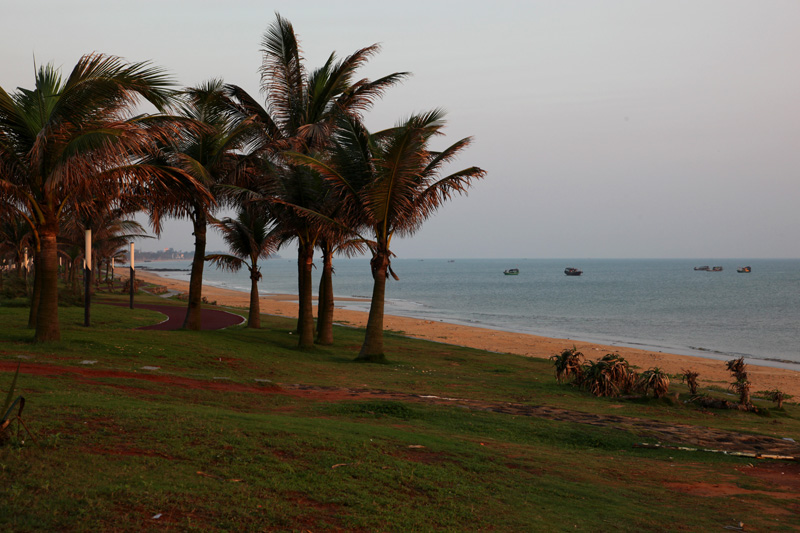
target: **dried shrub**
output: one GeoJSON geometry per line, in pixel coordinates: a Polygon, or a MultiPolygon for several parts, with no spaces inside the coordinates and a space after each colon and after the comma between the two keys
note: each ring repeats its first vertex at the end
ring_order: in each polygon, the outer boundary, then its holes
{"type": "Polygon", "coordinates": [[[697,379],[700,373],[690,370],[683,369],[682,372],[683,373],[681,377],[682,381],[687,385],[692,396],[697,396],[697,388],[698,386],[697,379]]]}
{"type": "Polygon", "coordinates": [[[768,391],[758,391],[757,394],[775,403],[778,409],[782,409],[783,405],[783,402],[793,397],[776,388],[768,391]]]}
{"type": "Polygon", "coordinates": [[[550,359],[554,364],[556,377],[559,383],[572,379],[576,384],[580,384],[583,380],[583,354],[576,349],[575,345],[573,348],[565,349],[559,354],[551,356],[550,359]]]}
{"type": "Polygon", "coordinates": [[[582,386],[595,396],[617,396],[623,393],[629,393],[634,387],[636,380],[636,374],[630,369],[627,361],[618,354],[607,354],[599,360],[584,365],[582,386]]]}
{"type": "Polygon", "coordinates": [[[637,389],[641,390],[646,395],[651,389],[655,398],[661,398],[667,394],[669,390],[670,379],[668,374],[662,370],[656,367],[648,370],[639,375],[636,383],[637,389]]]}
{"type": "Polygon", "coordinates": [[[726,364],[727,369],[733,374],[735,381],[729,385],[729,389],[739,395],[741,406],[751,406],[751,384],[748,377],[743,357],[740,358],[729,361],[726,364]]]}

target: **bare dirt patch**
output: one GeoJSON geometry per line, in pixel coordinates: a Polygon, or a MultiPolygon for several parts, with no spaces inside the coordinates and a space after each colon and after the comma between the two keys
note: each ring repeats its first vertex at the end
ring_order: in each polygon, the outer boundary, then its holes
{"type": "Polygon", "coordinates": [[[738,471],[745,475],[759,479],[766,482],[770,485],[791,491],[796,495],[800,495],[800,463],[782,462],[772,463],[755,464],[752,466],[737,468],[738,471]]]}

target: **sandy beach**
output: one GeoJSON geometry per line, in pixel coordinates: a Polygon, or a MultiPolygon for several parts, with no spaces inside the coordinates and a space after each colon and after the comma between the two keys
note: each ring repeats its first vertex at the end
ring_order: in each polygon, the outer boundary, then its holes
{"type": "MultiPolygon", "coordinates": [[[[699,382],[701,386],[714,385],[725,387],[730,383],[732,378],[725,368],[725,362],[720,360],[650,351],[643,349],[604,345],[565,339],[558,339],[412,318],[386,315],[384,325],[387,330],[401,332],[411,337],[503,353],[509,353],[532,357],[547,358],[575,345],[588,359],[596,359],[607,353],[618,353],[641,371],[657,366],[670,374],[678,374],[687,369],[699,372],[699,382]]],[[[749,364],[748,370],[754,391],[778,389],[793,396],[792,402],[800,400],[800,372],[785,369],[749,364]]],[[[297,317],[297,299],[295,295],[262,295],[260,301],[261,313],[289,317],[297,317]]],[[[237,308],[246,308],[250,305],[248,293],[204,285],[203,296],[219,305],[237,308]]],[[[161,277],[154,273],[137,269],[137,279],[163,286],[172,291],[188,292],[188,282],[161,277]]],[[[367,312],[335,309],[334,321],[339,324],[362,327],[367,323],[367,312]]]]}

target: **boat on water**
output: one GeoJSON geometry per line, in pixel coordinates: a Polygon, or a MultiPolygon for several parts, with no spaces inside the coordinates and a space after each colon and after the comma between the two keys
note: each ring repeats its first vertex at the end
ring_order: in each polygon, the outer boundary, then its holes
{"type": "Polygon", "coordinates": [[[737,272],[740,273],[751,273],[751,267],[749,266],[744,266],[746,267],[741,267],[737,269],[737,272]]]}
{"type": "Polygon", "coordinates": [[[519,269],[515,268],[511,268],[504,271],[504,275],[518,275],[519,273],[519,269]]]}
{"type": "Polygon", "coordinates": [[[581,270],[576,268],[568,267],[564,269],[564,273],[568,276],[579,276],[584,272],[581,270]]]}
{"type": "Polygon", "coordinates": [[[719,272],[723,271],[723,267],[721,266],[715,266],[710,269],[711,272],[719,272]]]}
{"type": "Polygon", "coordinates": [[[697,271],[710,271],[710,266],[709,266],[705,265],[707,266],[702,266],[694,267],[694,270],[697,271]]]}

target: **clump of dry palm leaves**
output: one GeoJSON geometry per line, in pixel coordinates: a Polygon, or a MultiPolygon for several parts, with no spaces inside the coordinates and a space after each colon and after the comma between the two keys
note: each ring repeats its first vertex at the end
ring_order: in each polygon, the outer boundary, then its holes
{"type": "Polygon", "coordinates": [[[687,386],[692,396],[696,396],[698,384],[697,379],[699,377],[699,373],[691,370],[683,369],[681,379],[687,386]]]}
{"type": "Polygon", "coordinates": [[[735,380],[730,384],[729,389],[739,395],[740,401],[740,405],[744,406],[748,406],[752,405],[751,398],[751,384],[748,378],[746,367],[743,357],[729,361],[726,364],[727,370],[730,371],[735,380]]]}
{"type": "Polygon", "coordinates": [[[618,354],[607,354],[597,361],[582,362],[585,356],[574,347],[565,350],[549,358],[554,362],[556,377],[559,382],[569,382],[587,390],[595,396],[616,396],[629,393],[634,389],[637,382],[637,375],[630,367],[628,362],[618,354]]]}
{"type": "Polygon", "coordinates": [[[783,402],[793,397],[792,396],[776,388],[768,391],[759,391],[755,393],[775,403],[778,409],[782,409],[783,405],[783,402]]]}
{"type": "Polygon", "coordinates": [[[637,389],[641,390],[646,395],[648,391],[652,390],[654,397],[658,399],[663,397],[668,393],[670,381],[669,375],[664,371],[656,367],[645,371],[639,375],[636,383],[637,389]]]}
{"type": "Polygon", "coordinates": [[[549,360],[553,361],[555,367],[556,379],[561,383],[565,381],[571,380],[579,384],[583,378],[583,363],[584,355],[574,347],[566,349],[559,354],[551,356],[549,360]]]}

